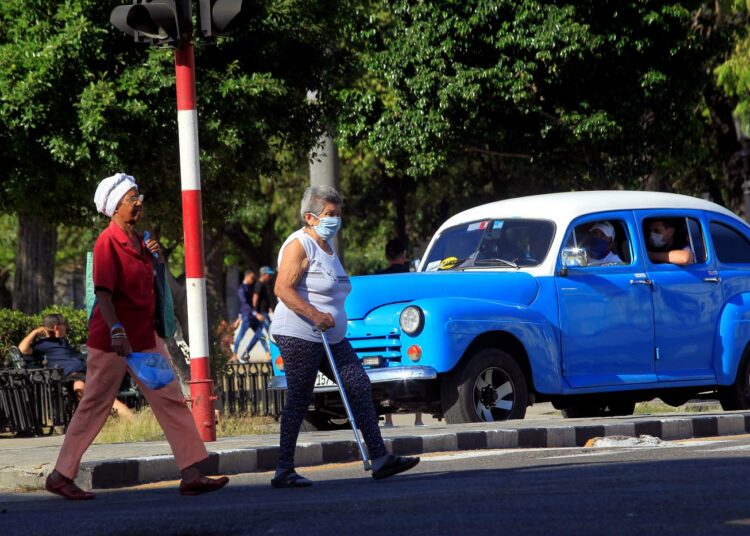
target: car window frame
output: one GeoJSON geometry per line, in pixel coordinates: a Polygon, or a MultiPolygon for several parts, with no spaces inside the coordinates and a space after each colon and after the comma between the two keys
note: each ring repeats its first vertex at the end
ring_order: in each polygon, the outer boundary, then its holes
{"type": "MultiPolygon", "coordinates": [[[[662,271],[689,270],[693,269],[701,271],[713,268],[715,255],[712,242],[709,246],[708,223],[705,218],[704,211],[695,209],[640,209],[635,211],[636,221],[639,232],[639,239],[641,243],[642,253],[647,271],[662,271]],[[645,234],[644,221],[652,219],[677,219],[675,218],[692,219],[697,221],[701,230],[706,257],[705,261],[701,263],[694,262],[686,265],[681,265],[670,263],[653,263],[648,255],[648,238],[645,234]]],[[[695,260],[695,249],[691,241],[691,249],[695,260]]],[[[687,231],[690,232],[690,226],[687,231]]]]}
{"type": "Polygon", "coordinates": [[[561,245],[556,257],[556,273],[561,274],[589,273],[603,271],[614,271],[623,270],[632,271],[639,266],[640,254],[637,246],[634,242],[634,222],[631,211],[625,210],[584,214],[570,221],[562,238],[561,245]],[[592,265],[569,267],[562,267],[561,251],[566,248],[570,237],[577,227],[596,223],[602,221],[617,221],[621,223],[628,239],[630,251],[630,262],[619,264],[592,265]]]}

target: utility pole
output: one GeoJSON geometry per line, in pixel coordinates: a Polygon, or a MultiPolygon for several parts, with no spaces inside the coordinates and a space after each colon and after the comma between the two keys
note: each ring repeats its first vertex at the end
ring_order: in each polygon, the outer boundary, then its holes
{"type": "MultiPolygon", "coordinates": [[[[330,186],[340,191],[340,165],[337,145],[330,134],[326,133],[319,138],[317,147],[310,156],[309,173],[311,186],[330,186]]],[[[343,258],[343,252],[341,246],[340,234],[337,234],[332,240],[334,247],[341,258],[343,258]]],[[[317,103],[317,92],[307,92],[307,98],[310,103],[317,103]]]]}
{"type": "MultiPolygon", "coordinates": [[[[183,218],[183,223],[191,373],[190,388],[192,415],[202,441],[215,441],[216,435],[213,403],[216,398],[213,392],[213,382],[210,376],[209,355],[210,346],[208,330],[201,190],[195,74],[191,0],[133,0],[133,4],[114,7],[109,21],[123,32],[134,37],[135,42],[168,48],[174,48],[183,218]]],[[[228,35],[238,27],[247,11],[248,3],[243,0],[199,0],[201,33],[206,39],[228,35]]]]}

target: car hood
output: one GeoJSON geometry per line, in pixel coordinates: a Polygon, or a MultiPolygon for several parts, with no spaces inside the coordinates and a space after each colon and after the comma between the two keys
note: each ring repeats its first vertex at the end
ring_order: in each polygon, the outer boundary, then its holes
{"type": "Polygon", "coordinates": [[[400,302],[408,302],[420,299],[440,297],[472,298],[501,301],[507,303],[528,305],[537,297],[538,285],[534,277],[524,272],[422,272],[351,277],[352,291],[345,302],[349,320],[364,319],[372,310],[384,305],[400,302]]]}

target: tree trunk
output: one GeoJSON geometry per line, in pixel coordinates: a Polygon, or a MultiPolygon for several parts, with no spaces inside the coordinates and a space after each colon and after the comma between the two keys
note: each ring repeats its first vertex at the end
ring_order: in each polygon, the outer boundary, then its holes
{"type": "Polygon", "coordinates": [[[18,228],[13,297],[14,308],[28,314],[36,314],[46,307],[53,305],[55,258],[57,247],[57,229],[55,225],[45,222],[36,214],[30,212],[18,214],[18,228]]]}
{"type": "Polygon", "coordinates": [[[205,265],[207,312],[209,335],[212,344],[215,339],[215,329],[221,319],[225,316],[224,269],[224,234],[223,229],[213,229],[208,232],[204,240],[205,246],[205,265]]]}
{"type": "Polygon", "coordinates": [[[408,241],[406,229],[406,195],[404,189],[404,182],[402,178],[398,177],[395,184],[396,186],[394,199],[396,215],[396,235],[405,247],[408,247],[408,241]]]}
{"type": "Polygon", "coordinates": [[[10,277],[10,271],[7,267],[3,269],[0,269],[0,308],[12,308],[12,294],[9,289],[8,284],[10,277]]]}

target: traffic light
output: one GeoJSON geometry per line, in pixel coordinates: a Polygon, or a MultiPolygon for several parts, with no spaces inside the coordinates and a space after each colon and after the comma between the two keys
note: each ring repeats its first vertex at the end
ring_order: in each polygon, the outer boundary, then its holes
{"type": "Polygon", "coordinates": [[[205,37],[210,37],[227,36],[237,29],[246,19],[249,14],[251,0],[199,0],[201,34],[205,37]]]}
{"type": "Polygon", "coordinates": [[[179,6],[185,0],[134,0],[132,5],[123,5],[115,7],[110,16],[110,22],[116,27],[125,33],[134,36],[135,42],[143,42],[157,46],[178,47],[183,34],[190,35],[189,4],[186,11],[179,6]],[[186,12],[186,16],[181,15],[186,12]]]}

